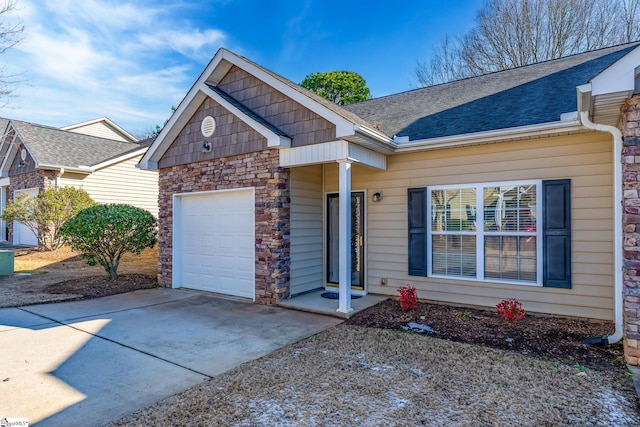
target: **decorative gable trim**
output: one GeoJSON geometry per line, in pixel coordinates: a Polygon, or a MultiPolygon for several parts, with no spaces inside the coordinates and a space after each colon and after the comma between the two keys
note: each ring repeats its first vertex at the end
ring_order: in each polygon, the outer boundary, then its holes
{"type": "Polygon", "coordinates": [[[291,139],[288,137],[277,133],[244,112],[225,98],[207,86],[203,91],[203,92],[231,113],[263,136],[267,139],[267,146],[270,148],[283,148],[291,146],[291,139]]]}
{"type": "Polygon", "coordinates": [[[10,122],[7,127],[0,143],[0,151],[5,153],[0,166],[0,177],[8,177],[10,170],[16,156],[19,152],[19,148],[24,148],[35,163],[35,169],[39,168],[37,159],[22,138],[17,128],[10,122]],[[13,136],[9,135],[13,132],[13,136]],[[11,141],[7,141],[10,137],[11,141]]]}
{"type": "MultiPolygon", "coordinates": [[[[226,62],[223,67],[227,71],[233,65],[235,65],[272,87],[281,92],[291,99],[297,102],[306,108],[333,123],[336,127],[336,136],[339,138],[354,135],[354,123],[306,96],[302,93],[285,84],[263,69],[225,49],[220,49],[214,57],[213,61],[222,62],[226,62]]],[[[206,83],[216,86],[224,75],[220,73],[210,73],[211,79],[207,78],[206,83]]]]}
{"type": "MultiPolygon", "coordinates": [[[[364,133],[368,136],[375,136],[383,142],[396,146],[390,138],[372,129],[367,133],[368,128],[362,124],[355,123],[286,84],[267,71],[247,60],[225,49],[219,49],[204,71],[189,91],[143,158],[138,166],[144,169],[157,169],[159,161],[202,102],[206,96],[210,96],[226,108],[230,106],[229,110],[240,110],[230,105],[228,101],[223,103],[221,96],[213,97],[214,92],[209,86],[217,86],[234,64],[239,67],[321,117],[334,124],[336,128],[336,137],[345,139],[359,136],[364,133]]],[[[270,147],[290,147],[290,142],[273,132],[247,114],[240,112],[236,115],[254,129],[267,137],[270,147]]]]}

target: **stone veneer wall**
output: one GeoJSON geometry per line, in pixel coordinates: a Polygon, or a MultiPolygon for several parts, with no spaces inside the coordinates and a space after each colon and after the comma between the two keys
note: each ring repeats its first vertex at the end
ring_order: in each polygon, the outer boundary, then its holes
{"type": "Polygon", "coordinates": [[[161,169],[159,176],[159,268],[158,282],[162,286],[170,287],[172,283],[173,202],[171,197],[175,194],[204,191],[255,187],[255,252],[256,262],[255,275],[256,289],[255,294],[257,302],[265,304],[275,304],[289,296],[290,246],[290,179],[289,170],[279,166],[279,153],[277,149],[258,152],[170,167],[161,169]]]}
{"type": "Polygon", "coordinates": [[[623,136],[623,164],[622,168],[623,176],[623,243],[624,247],[623,274],[624,285],[623,290],[624,327],[623,333],[625,358],[630,365],[640,365],[640,96],[636,95],[627,101],[623,110],[622,132],[623,136]]]}
{"type": "MultiPolygon", "coordinates": [[[[33,188],[39,188],[41,191],[55,186],[56,180],[56,172],[49,170],[35,170],[28,172],[14,175],[10,175],[10,181],[9,190],[7,196],[8,201],[14,199],[14,191],[33,188]]],[[[8,242],[13,242],[13,223],[8,223],[7,226],[8,230],[7,239],[8,242]]]]}

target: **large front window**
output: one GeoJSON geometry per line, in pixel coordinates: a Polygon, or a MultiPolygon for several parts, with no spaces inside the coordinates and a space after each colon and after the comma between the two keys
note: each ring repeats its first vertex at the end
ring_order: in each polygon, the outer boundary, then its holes
{"type": "Polygon", "coordinates": [[[429,187],[428,199],[430,216],[428,255],[431,261],[429,275],[458,277],[485,280],[542,284],[540,237],[541,226],[538,214],[538,207],[541,182],[514,182],[510,183],[482,184],[459,186],[429,187]]]}

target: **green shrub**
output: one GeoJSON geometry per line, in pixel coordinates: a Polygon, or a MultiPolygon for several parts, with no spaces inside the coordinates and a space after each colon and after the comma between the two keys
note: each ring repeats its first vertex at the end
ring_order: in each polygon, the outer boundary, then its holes
{"type": "Polygon", "coordinates": [[[59,232],[63,224],[82,210],[96,204],[86,191],[72,187],[63,187],[58,189],[50,188],[42,191],[35,197],[24,194],[12,201],[8,202],[2,217],[7,222],[17,221],[23,224],[37,236],[39,246],[47,250],[56,250],[60,247],[61,239],[59,232]]]}
{"type": "Polygon", "coordinates": [[[73,218],[66,222],[60,231],[65,242],[75,250],[81,252],[89,265],[101,265],[113,280],[117,277],[117,271],[122,255],[127,252],[138,254],[147,247],[153,247],[157,241],[157,221],[148,211],[128,205],[116,204],[98,205],[81,211],[73,218]]]}

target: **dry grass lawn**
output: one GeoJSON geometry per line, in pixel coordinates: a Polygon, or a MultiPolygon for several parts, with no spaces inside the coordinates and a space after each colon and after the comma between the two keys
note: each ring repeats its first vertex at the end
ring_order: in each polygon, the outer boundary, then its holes
{"type": "MultiPolygon", "coordinates": [[[[0,276],[0,307],[11,307],[32,304],[73,299],[84,296],[81,288],[78,288],[76,293],[49,293],[46,288],[58,283],[82,278],[107,277],[107,274],[101,266],[89,266],[79,253],[73,251],[65,246],[57,251],[39,251],[31,249],[19,249],[15,251],[14,276],[0,276]]],[[[118,271],[119,275],[135,274],[149,276],[150,280],[157,277],[157,262],[158,252],[156,247],[143,251],[140,255],[126,254],[122,258],[118,271]]]]}

